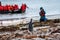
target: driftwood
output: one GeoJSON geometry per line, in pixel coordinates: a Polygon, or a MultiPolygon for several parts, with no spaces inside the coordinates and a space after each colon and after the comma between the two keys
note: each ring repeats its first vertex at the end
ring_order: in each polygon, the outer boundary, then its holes
{"type": "MultiPolygon", "coordinates": [[[[2,40],[3,39],[4,40],[6,38],[6,40],[10,39],[10,40],[14,38],[24,38],[24,39],[32,39],[32,38],[46,38],[46,39],[48,38],[51,37],[53,38],[56,37],[57,35],[53,35],[57,32],[54,33],[52,32],[52,34],[49,34],[49,35],[41,35],[42,34],[36,35],[34,34],[35,32],[32,35],[31,34],[30,35],[28,31],[23,32],[22,30],[23,34],[21,33],[20,35],[19,33],[3,34],[3,35],[0,35],[0,38],[2,40]],[[25,34],[27,34],[25,35],[25,34]],[[26,33],[25,33],[26,32],[26,33]]],[[[42,29],[38,30],[39,31],[42,29]]],[[[59,29],[57,29],[58,31],[59,29]]],[[[54,28],[54,27],[53,27],[54,28]]],[[[44,30],[45,30],[45,29],[44,30]]],[[[36,31],[37,32],[37,31],[36,31]]],[[[42,31],[43,32],[43,31],[42,31]]],[[[40,33],[40,32],[39,32],[40,33]]]]}
{"type": "Polygon", "coordinates": [[[6,27],[4,27],[0,29],[0,32],[9,31],[15,31],[19,29],[18,27],[8,27],[10,28],[6,27]]]}

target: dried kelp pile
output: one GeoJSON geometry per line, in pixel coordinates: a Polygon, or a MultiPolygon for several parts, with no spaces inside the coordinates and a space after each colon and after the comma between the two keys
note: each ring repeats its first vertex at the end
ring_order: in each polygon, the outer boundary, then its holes
{"type": "MultiPolygon", "coordinates": [[[[60,19],[56,19],[52,20],[48,20],[45,22],[37,22],[35,21],[32,23],[34,28],[32,29],[34,29],[32,33],[28,30],[28,24],[30,23],[24,24],[20,24],[8,26],[1,26],[0,29],[0,40],[10,40],[14,39],[18,38],[16,39],[21,38],[18,40],[24,39],[29,40],[27,39],[36,40],[34,38],[41,38],[46,40],[50,39],[53,40],[57,39],[56,40],[60,39],[60,19]],[[8,33],[5,33],[6,32],[8,33]],[[10,32],[10,33],[9,34],[9,32],[10,32]]],[[[41,39],[39,39],[39,40],[40,40],[41,39]]]]}
{"type": "MultiPolygon", "coordinates": [[[[10,40],[14,39],[18,38],[16,39],[21,38],[18,40],[25,39],[28,40],[26,39],[31,39],[31,40],[35,38],[40,38],[47,40],[50,39],[52,40],[57,39],[55,40],[60,39],[60,29],[57,25],[57,27],[53,27],[45,26],[47,27],[44,26],[42,27],[34,27],[33,33],[29,32],[27,28],[27,30],[19,30],[12,32],[8,34],[9,33],[4,34],[0,34],[0,40],[10,40]]],[[[39,40],[40,40],[41,39],[39,39],[39,40]]]]}

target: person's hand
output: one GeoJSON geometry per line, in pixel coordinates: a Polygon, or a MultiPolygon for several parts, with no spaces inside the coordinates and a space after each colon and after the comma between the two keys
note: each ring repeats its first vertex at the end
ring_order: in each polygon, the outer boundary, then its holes
{"type": "Polygon", "coordinates": [[[28,6],[27,8],[29,8],[28,6]]]}

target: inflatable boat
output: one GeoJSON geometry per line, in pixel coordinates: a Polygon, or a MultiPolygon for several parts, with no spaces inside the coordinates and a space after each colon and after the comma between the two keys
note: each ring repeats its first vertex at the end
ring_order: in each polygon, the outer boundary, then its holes
{"type": "Polygon", "coordinates": [[[27,8],[28,8],[26,4],[21,4],[23,5],[19,8],[20,7],[16,4],[12,5],[2,5],[0,1],[0,14],[5,14],[12,13],[10,14],[20,13],[24,13],[26,9],[27,8]],[[21,12],[21,10],[22,10],[22,11],[21,12]]]}

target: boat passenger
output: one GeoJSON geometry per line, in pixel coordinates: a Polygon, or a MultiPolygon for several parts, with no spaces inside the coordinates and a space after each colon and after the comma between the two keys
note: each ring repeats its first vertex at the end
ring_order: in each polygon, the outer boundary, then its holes
{"type": "Polygon", "coordinates": [[[26,4],[22,4],[21,9],[22,13],[25,13],[26,9],[27,8],[28,8],[26,4]]]}
{"type": "Polygon", "coordinates": [[[14,10],[18,10],[19,8],[17,4],[14,5],[14,10]]]}
{"type": "Polygon", "coordinates": [[[7,11],[7,7],[5,6],[3,6],[3,10],[6,11],[7,11]]]}
{"type": "Polygon", "coordinates": [[[7,6],[8,11],[11,11],[11,7],[12,6],[8,5],[7,6]]]}
{"type": "Polygon", "coordinates": [[[14,6],[12,4],[10,7],[11,12],[15,11],[14,10],[14,6]]]}

